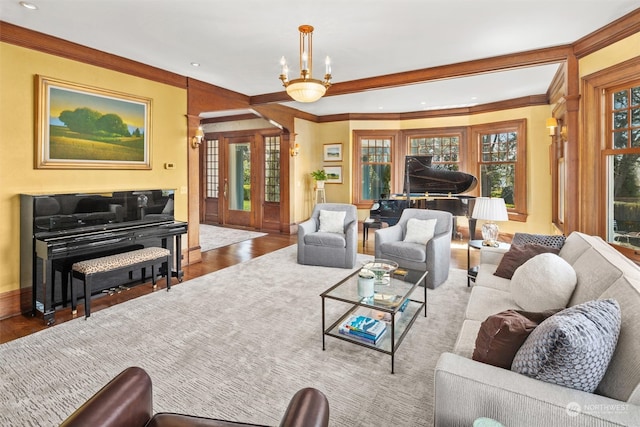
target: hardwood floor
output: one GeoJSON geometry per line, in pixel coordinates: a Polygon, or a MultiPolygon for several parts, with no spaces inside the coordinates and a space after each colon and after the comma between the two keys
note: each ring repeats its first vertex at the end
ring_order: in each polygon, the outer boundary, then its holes
{"type": "MultiPolygon", "coordinates": [[[[174,278],[171,286],[180,286],[189,280],[268,253],[296,243],[297,235],[269,234],[262,237],[234,244],[202,253],[202,262],[184,267],[184,279],[181,284],[174,278]]],[[[42,319],[24,315],[19,315],[0,321],[0,344],[28,335],[47,328],[42,319]]],[[[91,308],[92,312],[153,292],[165,292],[161,280],[157,289],[153,290],[150,283],[139,285],[110,296],[106,295],[92,301],[91,308]]],[[[467,255],[466,242],[455,240],[452,245],[451,268],[467,268],[467,255]]],[[[84,316],[83,305],[79,304],[77,315],[72,314],[70,308],[59,308],[56,312],[56,324],[48,327],[53,327],[79,316],[84,316]]],[[[373,255],[375,250],[372,232],[363,246],[362,232],[360,230],[358,252],[373,255]]],[[[472,264],[476,263],[477,254],[472,251],[472,264]]]]}

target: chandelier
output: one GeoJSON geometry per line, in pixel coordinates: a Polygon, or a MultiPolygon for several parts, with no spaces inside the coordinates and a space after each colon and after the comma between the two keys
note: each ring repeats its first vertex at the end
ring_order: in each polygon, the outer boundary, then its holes
{"type": "Polygon", "coordinates": [[[280,63],[282,68],[280,78],[289,96],[299,102],[314,102],[320,99],[331,85],[331,68],[330,59],[327,55],[325,62],[325,73],[324,80],[313,79],[312,74],[313,65],[312,56],[312,35],[314,28],[310,25],[302,25],[299,27],[300,37],[300,78],[289,80],[288,75],[289,70],[284,56],[281,58],[280,63]]]}

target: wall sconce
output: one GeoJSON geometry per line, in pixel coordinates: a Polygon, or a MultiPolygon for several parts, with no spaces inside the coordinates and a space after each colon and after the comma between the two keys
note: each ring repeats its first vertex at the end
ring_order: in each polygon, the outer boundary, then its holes
{"type": "Polygon", "coordinates": [[[556,128],[558,127],[558,123],[556,118],[552,117],[546,120],[546,126],[549,130],[549,136],[554,136],[556,132],[556,128]]]}
{"type": "Polygon", "coordinates": [[[300,148],[299,144],[296,143],[290,150],[290,153],[291,157],[294,157],[298,155],[299,153],[300,148]]]}
{"type": "Polygon", "coordinates": [[[198,148],[201,144],[204,137],[204,133],[202,127],[198,127],[195,134],[192,138],[192,147],[194,148],[198,148]]]}

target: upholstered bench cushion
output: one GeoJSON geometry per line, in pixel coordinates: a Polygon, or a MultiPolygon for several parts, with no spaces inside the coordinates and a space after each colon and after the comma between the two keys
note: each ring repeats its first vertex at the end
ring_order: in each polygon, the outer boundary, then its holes
{"type": "Polygon", "coordinates": [[[115,270],[124,267],[137,264],[142,262],[151,261],[156,259],[165,258],[170,255],[170,251],[167,249],[155,247],[146,248],[104,257],[82,261],[73,264],[72,269],[77,272],[86,275],[115,270]]]}

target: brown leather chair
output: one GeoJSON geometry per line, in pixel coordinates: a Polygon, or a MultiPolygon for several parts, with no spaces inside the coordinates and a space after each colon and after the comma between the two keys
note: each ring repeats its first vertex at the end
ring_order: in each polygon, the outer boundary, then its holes
{"type": "MultiPolygon", "coordinates": [[[[225,427],[256,426],[256,424],[248,424],[173,413],[159,413],[153,416],[152,399],[152,382],[146,371],[138,367],[129,367],[113,379],[86,402],[60,425],[64,427],[170,427],[225,427]]],[[[313,388],[300,389],[293,397],[281,421],[280,427],[328,427],[329,407],[326,396],[318,390],[313,388]]]]}

